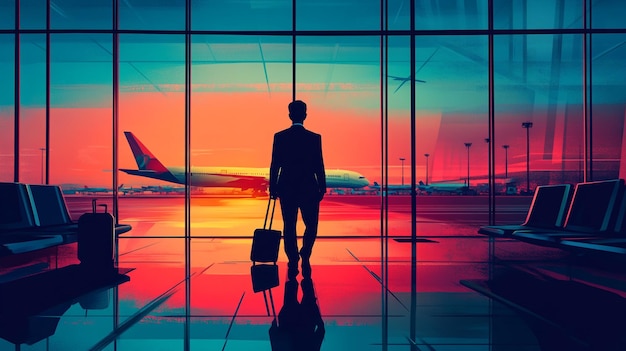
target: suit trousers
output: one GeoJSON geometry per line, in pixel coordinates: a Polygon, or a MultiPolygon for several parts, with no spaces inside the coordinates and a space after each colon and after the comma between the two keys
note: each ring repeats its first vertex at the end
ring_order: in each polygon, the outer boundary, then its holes
{"type": "Polygon", "coordinates": [[[297,262],[299,258],[296,229],[298,213],[299,209],[303,221],[305,225],[305,229],[303,237],[303,242],[300,254],[305,260],[309,259],[317,235],[319,216],[319,211],[320,201],[314,197],[304,197],[300,198],[294,197],[280,197],[281,210],[284,224],[283,232],[284,238],[284,250],[290,262],[297,262]]]}

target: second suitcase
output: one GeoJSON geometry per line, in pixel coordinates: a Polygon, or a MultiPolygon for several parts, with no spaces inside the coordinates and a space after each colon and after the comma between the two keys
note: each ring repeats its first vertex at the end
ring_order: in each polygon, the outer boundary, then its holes
{"type": "Polygon", "coordinates": [[[99,205],[104,207],[104,212],[97,212],[96,201],[95,198],[92,202],[92,213],[86,213],[80,216],[78,223],[78,255],[81,265],[95,269],[111,269],[114,265],[113,255],[114,251],[114,237],[115,223],[113,215],[108,213],[106,205],[99,205]]]}
{"type": "Polygon", "coordinates": [[[275,263],[278,259],[278,255],[280,246],[281,231],[271,229],[276,202],[275,198],[273,201],[272,211],[268,228],[266,228],[269,213],[269,209],[272,199],[270,199],[267,208],[263,228],[258,228],[254,231],[250,258],[253,263],[260,262],[271,262],[275,263]]]}

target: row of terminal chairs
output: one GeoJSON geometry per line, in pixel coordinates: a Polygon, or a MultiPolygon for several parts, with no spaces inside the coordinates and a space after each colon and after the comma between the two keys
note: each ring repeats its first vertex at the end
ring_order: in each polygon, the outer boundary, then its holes
{"type": "Polygon", "coordinates": [[[623,179],[608,180],[578,183],[571,192],[572,185],[566,184],[538,186],[536,190],[524,223],[517,225],[487,225],[479,228],[478,233],[494,237],[509,238],[533,244],[570,250],[581,253],[604,254],[613,254],[626,257],[626,225],[625,221],[626,211],[626,187],[623,179]]]}
{"type": "MultiPolygon", "coordinates": [[[[29,252],[64,244],[76,242],[78,238],[78,223],[72,220],[60,187],[52,185],[38,185],[18,183],[0,183],[0,256],[29,252]]],[[[115,233],[121,234],[132,230],[131,225],[116,224],[115,233]]]]}

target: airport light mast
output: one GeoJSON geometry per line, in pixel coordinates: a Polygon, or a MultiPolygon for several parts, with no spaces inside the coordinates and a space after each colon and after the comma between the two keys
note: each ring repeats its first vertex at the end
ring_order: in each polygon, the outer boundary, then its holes
{"type": "Polygon", "coordinates": [[[504,148],[505,152],[505,178],[508,178],[508,151],[509,145],[503,145],[502,147],[504,148]]]}
{"type": "Polygon", "coordinates": [[[472,143],[471,142],[467,142],[464,144],[467,149],[467,187],[469,190],[470,184],[470,148],[472,145],[472,143]]]}
{"type": "Polygon", "coordinates": [[[428,185],[429,183],[428,178],[429,180],[429,171],[428,173],[429,166],[428,159],[430,155],[429,153],[425,153],[424,155],[426,159],[426,180],[425,184],[428,185]]]}
{"type": "Polygon", "coordinates": [[[42,150],[41,151],[41,184],[44,184],[44,153],[45,155],[46,148],[43,147],[38,149],[42,150]]]}
{"type": "Polygon", "coordinates": [[[527,130],[526,131],[527,141],[527,150],[526,155],[527,161],[526,159],[527,167],[527,186],[526,190],[527,194],[530,194],[530,180],[529,161],[530,157],[529,140],[529,131],[531,127],[532,129],[533,123],[529,121],[522,123],[522,127],[527,130]]]}
{"type": "Polygon", "coordinates": [[[402,177],[401,180],[402,187],[404,184],[404,164],[405,158],[401,158],[403,157],[399,158],[399,159],[401,162],[401,173],[402,171],[401,176],[402,177]]]}

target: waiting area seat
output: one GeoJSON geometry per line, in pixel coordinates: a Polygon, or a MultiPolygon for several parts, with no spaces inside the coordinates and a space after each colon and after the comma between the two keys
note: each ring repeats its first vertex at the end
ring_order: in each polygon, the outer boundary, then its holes
{"type": "MultiPolygon", "coordinates": [[[[28,252],[63,244],[76,242],[78,238],[78,223],[72,220],[60,187],[52,185],[32,185],[20,183],[0,183],[0,240],[0,256],[28,252]]],[[[132,227],[126,224],[117,224],[115,228],[116,235],[130,231],[132,227]]]]}
{"type": "Polygon", "coordinates": [[[507,237],[512,235],[515,231],[522,230],[552,230],[561,228],[563,224],[569,200],[571,186],[568,184],[560,184],[558,185],[548,185],[538,186],[535,190],[535,192],[524,222],[520,224],[502,225],[486,225],[479,228],[478,233],[491,236],[498,236],[507,237]]]}
{"type": "Polygon", "coordinates": [[[614,227],[624,190],[624,181],[620,179],[607,180],[581,183],[576,184],[563,229],[545,230],[521,230],[513,232],[512,237],[522,241],[547,246],[559,246],[561,241],[573,238],[592,238],[612,236],[615,232],[614,227]]]}
{"type": "Polygon", "coordinates": [[[549,196],[545,192],[550,186],[542,186],[538,187],[532,202],[525,222],[521,225],[489,226],[483,226],[479,228],[478,233],[498,238],[505,237],[528,243],[561,249],[578,254],[603,255],[607,254],[616,255],[622,259],[626,259],[626,186],[623,179],[606,180],[580,183],[576,184],[567,212],[564,224],[559,228],[529,228],[526,224],[533,221],[533,216],[557,219],[558,208],[557,203],[560,195],[552,188],[549,196]],[[536,212],[543,212],[543,216],[539,214],[536,212]]]}

